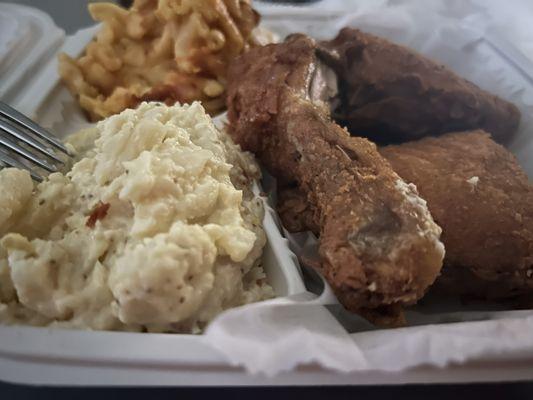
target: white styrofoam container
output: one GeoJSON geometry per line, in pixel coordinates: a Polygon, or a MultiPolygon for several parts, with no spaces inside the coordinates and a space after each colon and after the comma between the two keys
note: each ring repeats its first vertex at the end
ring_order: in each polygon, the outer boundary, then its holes
{"type": "MultiPolygon", "coordinates": [[[[229,366],[223,356],[209,346],[200,335],[143,334],[116,332],[97,332],[24,327],[0,327],[0,379],[20,383],[78,385],[261,385],[384,384],[430,382],[508,381],[531,378],[530,362],[526,359],[509,361],[493,360],[442,369],[425,367],[395,373],[374,371],[340,374],[311,366],[291,371],[267,380],[263,377],[246,374],[243,369],[229,366]]],[[[78,129],[84,120],[81,112],[66,89],[59,82],[57,72],[57,60],[55,56],[42,63],[39,73],[29,82],[17,80],[17,95],[10,103],[62,137],[78,129]]],[[[305,292],[296,257],[288,248],[287,241],[280,233],[278,218],[271,208],[267,208],[264,224],[269,239],[263,259],[268,277],[279,297],[305,292]]],[[[532,83],[528,61],[520,58],[507,43],[498,43],[496,35],[480,43],[480,51],[498,51],[507,59],[509,70],[516,69],[528,84],[532,83]]],[[[78,55],[98,30],[97,26],[80,31],[66,40],[60,50],[72,55],[78,55]]],[[[529,148],[533,141],[528,141],[522,128],[515,147],[525,161],[531,162],[529,148]]],[[[442,323],[449,317],[449,313],[421,315],[420,323],[442,323]]],[[[484,318],[497,318],[497,312],[484,314],[484,318]]]]}
{"type": "Polygon", "coordinates": [[[51,18],[46,13],[34,8],[12,4],[0,4],[0,99],[10,103],[16,103],[20,90],[21,84],[29,84],[43,62],[54,54],[64,40],[66,34],[55,25],[51,18]]]}

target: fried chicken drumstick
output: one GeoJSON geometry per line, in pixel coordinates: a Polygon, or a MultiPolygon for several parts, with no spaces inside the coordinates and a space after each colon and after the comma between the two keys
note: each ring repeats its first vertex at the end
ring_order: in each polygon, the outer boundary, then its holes
{"type": "Polygon", "coordinates": [[[444,251],[439,239],[440,229],[434,222],[423,200],[419,198],[414,186],[406,184],[379,154],[374,144],[365,139],[352,137],[330,119],[327,101],[335,92],[335,76],[319,59],[320,50],[312,39],[302,35],[293,35],[285,43],[254,49],[231,64],[228,75],[228,113],[231,135],[243,148],[254,152],[266,167],[278,180],[278,186],[302,193],[307,203],[308,229],[319,230],[321,269],[342,304],[349,310],[359,313],[381,325],[399,325],[402,321],[401,306],[415,303],[435,280],[441,268],[444,251]]]}
{"type": "Polygon", "coordinates": [[[457,75],[447,68],[403,46],[397,45],[386,40],[351,28],[343,28],[336,38],[322,44],[332,51],[340,83],[340,105],[335,111],[335,118],[345,124],[353,135],[368,137],[381,144],[397,143],[455,131],[481,129],[488,131],[498,142],[507,142],[519,125],[520,113],[516,106],[489,93],[457,75]]]}
{"type": "Polygon", "coordinates": [[[509,298],[533,292],[533,186],[513,155],[492,140],[488,134],[482,131],[448,134],[438,138],[429,138],[396,146],[383,147],[380,151],[403,179],[416,185],[422,197],[427,200],[429,208],[435,220],[443,229],[442,240],[445,244],[446,254],[442,276],[437,281],[439,286],[450,292],[485,298],[509,298]]]}

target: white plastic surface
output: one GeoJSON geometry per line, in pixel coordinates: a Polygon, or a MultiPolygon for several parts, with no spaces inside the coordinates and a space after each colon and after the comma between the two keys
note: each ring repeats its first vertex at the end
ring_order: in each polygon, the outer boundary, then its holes
{"type": "Polygon", "coordinates": [[[17,105],[19,94],[31,83],[32,77],[41,64],[54,55],[57,49],[64,40],[65,33],[55,25],[51,18],[45,13],[34,8],[9,3],[0,5],[0,99],[13,105],[17,105]]]}

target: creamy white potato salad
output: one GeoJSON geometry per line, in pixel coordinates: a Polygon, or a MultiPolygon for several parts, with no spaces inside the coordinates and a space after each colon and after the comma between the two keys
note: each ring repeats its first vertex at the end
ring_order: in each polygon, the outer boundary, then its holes
{"type": "Polygon", "coordinates": [[[0,323],[92,329],[168,332],[199,332],[208,322],[225,309],[274,296],[260,263],[265,237],[262,227],[263,209],[261,200],[253,194],[251,188],[260,171],[250,154],[242,152],[223,132],[218,131],[200,104],[167,106],[156,103],[143,103],[135,110],[129,109],[100,122],[97,126],[73,136],[70,142],[79,153],[71,170],[67,174],[55,173],[36,186],[26,171],[4,168],[0,173],[0,323]]]}

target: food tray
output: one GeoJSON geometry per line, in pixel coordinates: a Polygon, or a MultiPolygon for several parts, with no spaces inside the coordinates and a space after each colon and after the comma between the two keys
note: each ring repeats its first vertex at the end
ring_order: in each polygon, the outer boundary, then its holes
{"type": "MultiPolygon", "coordinates": [[[[315,302],[329,305],[330,309],[352,333],[351,337],[375,364],[383,364],[383,368],[340,373],[312,364],[270,377],[248,374],[243,368],[231,366],[224,355],[207,344],[204,336],[77,331],[22,327],[0,327],[0,379],[21,383],[79,385],[268,385],[382,384],[444,382],[505,381],[531,378],[532,346],[526,351],[511,351],[505,354],[475,354],[475,349],[465,351],[465,356],[434,366],[409,367],[410,360],[405,361],[406,369],[393,370],[386,368],[387,357],[395,358],[405,349],[405,336],[411,336],[416,345],[431,347],[432,343],[424,333],[436,324],[531,317],[532,311],[509,311],[493,309],[467,311],[452,303],[436,307],[421,307],[409,312],[416,326],[393,330],[375,330],[358,317],[352,317],[341,311],[328,291],[315,302]],[[390,345],[386,357],[380,352],[383,343],[390,345]],[[472,357],[475,361],[466,363],[472,357]]],[[[511,85],[517,87],[514,100],[521,99],[523,119],[520,131],[511,146],[529,175],[533,178],[533,141],[527,133],[532,124],[533,84],[531,63],[495,34],[478,37],[474,51],[477,57],[487,57],[486,69],[506,77],[500,87],[511,85]]],[[[12,104],[62,137],[82,127],[86,123],[79,109],[66,89],[58,83],[57,62],[54,57],[44,64],[38,77],[18,95],[12,104]]],[[[265,268],[270,281],[279,297],[305,294],[305,289],[296,259],[280,231],[279,223],[273,210],[268,206],[264,223],[269,238],[265,254],[265,268]]],[[[98,29],[96,25],[66,39],[61,50],[73,55],[79,54],[98,29]]],[[[483,77],[476,76],[465,58],[464,68],[459,73],[483,86],[483,77]]],[[[360,27],[373,32],[380,30],[367,18],[360,27]]],[[[285,24],[274,15],[263,20],[279,27],[285,24]]],[[[320,16],[307,15],[307,26],[313,29],[313,21],[322,20],[320,16]]],[[[443,329],[442,339],[454,341],[454,334],[443,329]]],[[[447,53],[429,55],[446,62],[447,53]]],[[[449,48],[448,52],[461,54],[457,48],[449,48]]]]}

